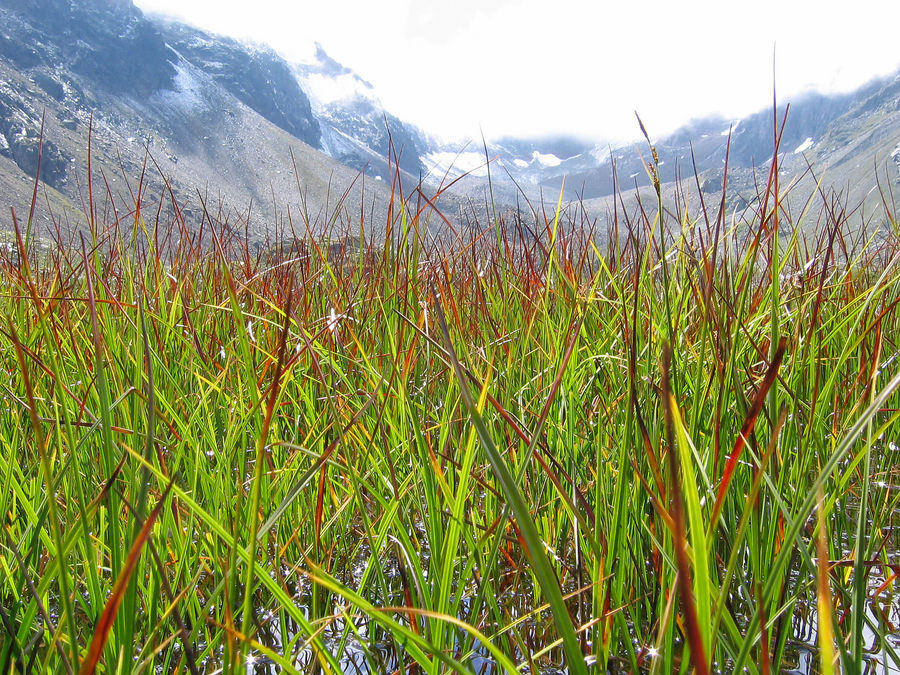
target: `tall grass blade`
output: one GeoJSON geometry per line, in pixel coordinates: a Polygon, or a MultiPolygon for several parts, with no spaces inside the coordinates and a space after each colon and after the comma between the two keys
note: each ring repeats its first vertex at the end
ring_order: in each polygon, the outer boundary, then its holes
{"type": "Polygon", "coordinates": [[[563,599],[558,579],[550,563],[532,517],[516,482],[497,449],[492,437],[477,408],[466,383],[466,378],[455,351],[440,302],[435,302],[435,309],[441,329],[466,409],[475,428],[493,470],[501,486],[522,537],[526,553],[534,568],[535,575],[542,591],[547,597],[557,628],[560,632],[566,656],[569,672],[581,675],[587,675],[587,665],[568,610],[563,599]]]}
{"type": "Polygon", "coordinates": [[[692,454],[670,385],[671,348],[666,344],[663,351],[663,361],[662,392],[671,482],[671,513],[674,526],[673,536],[678,574],[677,579],[678,589],[685,615],[687,639],[691,652],[691,661],[698,675],[709,675],[708,651],[710,645],[709,624],[705,618],[709,616],[710,584],[705,531],[699,503],[699,491],[694,477],[692,454]],[[694,562],[695,583],[692,583],[691,567],[688,556],[688,522],[690,526],[690,539],[694,562]],[[687,504],[687,520],[683,503],[687,504]],[[701,625],[700,616],[704,619],[701,625]]]}
{"type": "Polygon", "coordinates": [[[117,613],[127,589],[132,575],[141,557],[144,548],[150,537],[154,523],[165,505],[169,493],[173,485],[171,480],[153,510],[147,518],[132,545],[125,560],[124,564],[100,617],[94,629],[93,636],[84,660],[79,671],[79,675],[91,675],[95,672],[111,630],[117,613]]]}
{"type": "Polygon", "coordinates": [[[821,675],[834,675],[836,671],[834,640],[832,600],[830,590],[830,567],[827,543],[827,524],[825,512],[825,503],[823,490],[821,486],[817,489],[817,534],[816,541],[817,563],[817,612],[819,656],[821,675]]]}
{"type": "Polygon", "coordinates": [[[770,387],[774,384],[786,350],[786,338],[782,337],[779,345],[761,383],[754,396],[753,402],[746,415],[722,474],[716,499],[710,520],[710,528],[716,527],[727,492],[745,445],[756,424],[757,419],[765,406],[770,387]]]}

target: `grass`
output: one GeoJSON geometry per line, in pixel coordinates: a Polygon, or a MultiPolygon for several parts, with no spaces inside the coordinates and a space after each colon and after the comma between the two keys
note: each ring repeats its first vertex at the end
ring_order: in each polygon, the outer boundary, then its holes
{"type": "Polygon", "coordinates": [[[900,233],[892,208],[875,229],[837,195],[813,194],[801,215],[789,213],[775,164],[752,209],[736,215],[704,203],[686,209],[687,190],[670,207],[660,187],[632,208],[619,199],[606,230],[577,211],[500,213],[438,240],[429,235],[435,197],[396,188],[390,223],[365,223],[365,231],[387,230],[384,243],[348,238],[356,221],[341,204],[329,218],[336,247],[311,238],[303,213],[291,213],[272,242],[256,248],[244,238],[245,224],[205,211],[202,223],[184,223],[170,195],[136,194],[128,217],[109,221],[90,193],[83,234],[67,236],[62,224],[40,240],[12,214],[16,244],[0,252],[4,416],[0,420],[0,570],[0,664],[3,672],[289,672],[599,672],[746,672],[766,675],[795,667],[799,647],[826,656],[820,672],[859,672],[874,660],[900,667],[896,641],[900,472],[898,464],[900,233]]]}

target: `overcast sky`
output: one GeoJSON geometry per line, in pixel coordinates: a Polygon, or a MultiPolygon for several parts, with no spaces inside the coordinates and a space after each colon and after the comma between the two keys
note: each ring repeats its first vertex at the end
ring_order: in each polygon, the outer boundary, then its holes
{"type": "Polygon", "coordinates": [[[164,13],[211,31],[269,44],[289,60],[305,60],[317,40],[330,55],[372,83],[388,111],[444,138],[479,135],[481,128],[489,138],[511,135],[571,134],[599,140],[626,140],[639,133],[633,111],[638,110],[652,136],[660,136],[692,118],[717,113],[733,118],[771,105],[774,51],[777,92],[781,102],[808,90],[845,91],[900,68],[900,2],[896,0],[813,1],[771,0],[620,0],[614,3],[579,0],[322,0],[295,2],[288,0],[134,0],[143,11],[164,13]]]}

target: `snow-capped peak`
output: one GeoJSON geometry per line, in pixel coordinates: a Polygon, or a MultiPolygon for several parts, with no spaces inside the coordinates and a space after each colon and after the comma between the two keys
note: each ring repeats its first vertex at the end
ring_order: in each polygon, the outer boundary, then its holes
{"type": "Polygon", "coordinates": [[[533,151],[532,156],[532,162],[536,161],[542,165],[548,167],[554,167],[558,166],[563,162],[560,158],[553,154],[545,154],[537,151],[533,151]]]}
{"type": "Polygon", "coordinates": [[[440,179],[444,177],[455,178],[466,173],[476,176],[486,176],[488,172],[487,162],[483,153],[470,151],[461,151],[457,152],[447,151],[436,151],[423,156],[422,160],[430,177],[440,179]]]}
{"type": "Polygon", "coordinates": [[[814,143],[813,138],[807,137],[804,142],[799,145],[793,152],[793,154],[799,154],[810,148],[814,143]]]}
{"type": "Polygon", "coordinates": [[[365,100],[379,107],[381,104],[371,84],[331,58],[317,42],[315,53],[308,61],[294,64],[293,69],[301,87],[310,99],[314,109],[319,110],[335,102],[344,101],[365,100]]]}

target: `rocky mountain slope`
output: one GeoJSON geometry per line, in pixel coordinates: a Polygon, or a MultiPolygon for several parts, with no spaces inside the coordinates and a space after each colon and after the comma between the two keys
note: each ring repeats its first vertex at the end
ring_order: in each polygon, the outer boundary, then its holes
{"type": "MultiPolygon", "coordinates": [[[[835,96],[810,95],[778,109],[777,118],[780,130],[779,159],[780,189],[786,196],[783,203],[797,226],[814,231],[822,225],[816,221],[824,200],[834,208],[852,213],[852,220],[860,226],[888,226],[900,203],[900,74],[871,83],[850,94],[835,96]]],[[[774,147],[775,117],[771,109],[732,123],[714,120],[697,123],[660,142],[658,149],[661,161],[660,173],[672,189],[678,172],[683,186],[699,185],[701,192],[718,197],[727,178],[727,207],[733,212],[753,203],[767,179],[774,147]],[[727,177],[724,172],[725,152],[730,130],[731,143],[727,177]],[[694,179],[694,162],[699,172],[698,180],[694,179]]],[[[633,169],[629,177],[635,186],[647,185],[646,171],[641,167],[619,165],[618,174],[621,179],[626,170],[633,169]]],[[[588,206],[596,212],[609,209],[609,197],[590,200],[588,206]]],[[[599,178],[596,173],[586,177],[586,184],[599,178]]]]}
{"type": "Polygon", "coordinates": [[[81,208],[85,201],[89,131],[95,194],[109,194],[123,210],[129,209],[145,165],[144,199],[167,202],[170,187],[189,223],[199,227],[204,207],[243,230],[249,217],[251,235],[279,225],[287,227],[288,208],[294,228],[325,230],[340,209],[369,211],[375,223],[385,218],[390,189],[380,175],[366,175],[324,154],[322,128],[292,68],[269,49],[251,47],[176,23],[148,19],[128,0],[0,0],[0,196],[22,212],[29,204],[43,122],[41,206],[81,208]]]}

